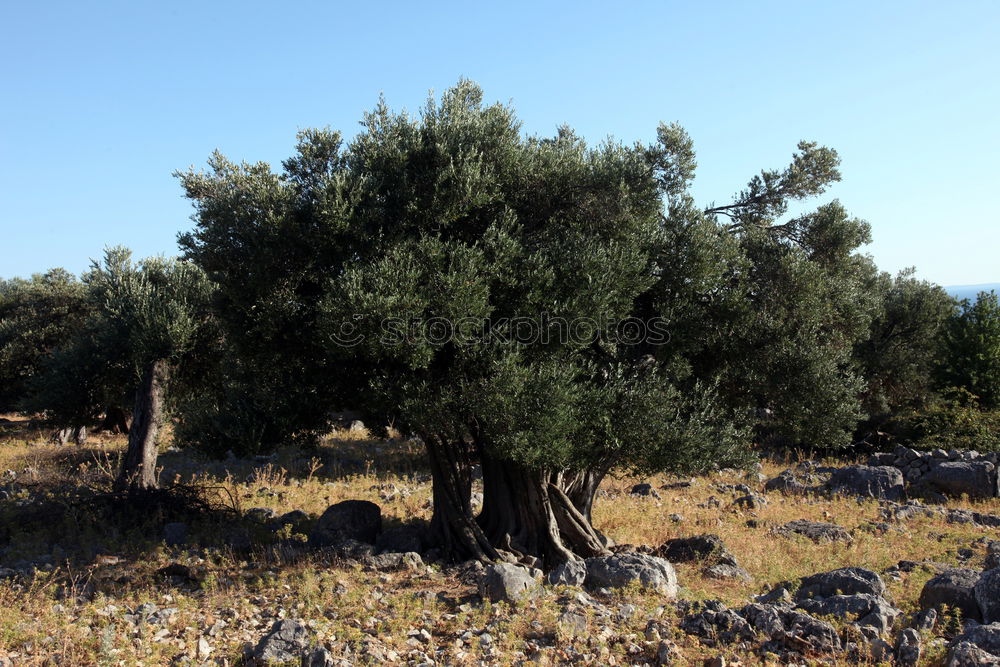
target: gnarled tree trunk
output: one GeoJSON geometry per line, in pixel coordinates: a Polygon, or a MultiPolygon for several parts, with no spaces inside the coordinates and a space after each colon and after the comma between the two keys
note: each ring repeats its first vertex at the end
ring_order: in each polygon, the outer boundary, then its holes
{"type": "Polygon", "coordinates": [[[454,559],[504,560],[551,568],[565,561],[607,554],[606,540],[592,527],[590,516],[593,497],[604,474],[595,472],[537,471],[491,456],[486,448],[478,447],[483,474],[484,493],[483,508],[479,516],[474,518],[471,508],[471,462],[467,445],[438,439],[425,439],[430,458],[434,485],[434,514],[432,520],[432,537],[447,555],[454,559]]]}
{"type": "Polygon", "coordinates": [[[127,448],[119,475],[114,488],[119,491],[148,490],[157,488],[156,471],[158,433],[161,425],[163,406],[163,394],[168,372],[168,364],[166,360],[156,360],[144,370],[136,395],[127,448]]]}
{"type": "Polygon", "coordinates": [[[423,436],[430,461],[433,481],[433,499],[434,509],[430,527],[432,540],[440,547],[443,553],[456,560],[497,560],[500,556],[488,540],[473,515],[471,501],[472,464],[467,446],[463,443],[450,442],[437,435],[423,436]]]}
{"type": "Polygon", "coordinates": [[[575,477],[564,471],[534,471],[512,462],[495,458],[484,448],[481,453],[484,489],[483,509],[479,517],[479,522],[491,543],[513,554],[518,560],[550,568],[568,560],[591,557],[608,553],[604,541],[591,524],[588,514],[593,499],[586,498],[585,515],[567,493],[566,479],[575,477]]]}

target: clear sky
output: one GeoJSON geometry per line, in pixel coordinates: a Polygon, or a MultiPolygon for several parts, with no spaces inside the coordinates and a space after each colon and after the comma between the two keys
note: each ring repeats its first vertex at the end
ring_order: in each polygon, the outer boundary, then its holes
{"type": "Polygon", "coordinates": [[[214,148],[234,159],[278,163],[290,154],[297,129],[327,125],[353,136],[363,111],[372,107],[381,91],[392,108],[418,109],[431,89],[440,92],[464,76],[482,84],[488,99],[513,103],[530,134],[550,134],[564,122],[595,143],[611,134],[624,141],[652,141],[658,121],[679,121],[692,135],[700,158],[694,194],[704,203],[727,201],[759,168],[783,168],[800,139],[814,140],[839,150],[844,180],[827,194],[873,225],[875,242],[867,249],[885,271],[917,266],[919,276],[947,285],[1000,281],[1000,210],[995,201],[1000,183],[1000,1],[672,2],[385,2],[379,3],[214,1],[30,2],[7,0],[0,7],[0,277],[25,275],[58,265],[79,273],[108,245],[125,244],[142,256],[176,252],[176,234],[191,227],[189,206],[171,172],[203,164],[214,148]]]}

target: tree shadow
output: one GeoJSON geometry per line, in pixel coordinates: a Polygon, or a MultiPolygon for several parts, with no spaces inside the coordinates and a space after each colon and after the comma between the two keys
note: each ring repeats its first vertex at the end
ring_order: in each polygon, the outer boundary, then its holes
{"type": "MultiPolygon", "coordinates": [[[[123,436],[92,437],[84,446],[53,444],[36,438],[44,429],[36,425],[12,427],[7,423],[0,444],[0,579],[22,582],[50,581],[67,595],[117,595],[140,584],[189,589],[204,587],[213,562],[228,571],[244,567],[249,574],[291,566],[306,560],[333,568],[345,564],[345,556],[335,550],[311,548],[305,540],[317,518],[300,516],[283,524],[282,517],[245,509],[232,490],[235,484],[264,474],[337,483],[360,475],[380,479],[428,478],[421,445],[417,442],[330,437],[313,449],[281,450],[270,456],[213,460],[187,450],[169,449],[161,455],[163,489],[145,493],[117,494],[109,491],[124,444],[123,436]],[[194,560],[203,560],[202,572],[185,564],[194,560]]],[[[418,519],[385,517],[385,530],[409,529],[424,531],[427,523],[418,519]]]]}

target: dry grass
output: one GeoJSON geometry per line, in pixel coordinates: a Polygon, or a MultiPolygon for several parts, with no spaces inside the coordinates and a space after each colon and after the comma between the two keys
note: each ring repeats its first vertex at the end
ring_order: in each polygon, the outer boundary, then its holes
{"type": "MultiPolygon", "coordinates": [[[[529,657],[537,664],[557,664],[567,657],[588,664],[629,664],[651,660],[655,649],[642,637],[647,618],[672,615],[653,594],[626,590],[607,604],[613,609],[627,601],[639,609],[607,630],[594,621],[586,637],[569,637],[555,623],[561,609],[553,593],[512,614],[504,605],[461,605],[473,589],[437,566],[415,573],[380,573],[331,563],[310,555],[289,560],[264,547],[249,554],[223,546],[228,524],[211,515],[190,521],[190,548],[167,548],[160,539],[159,522],[130,529],[112,521],[95,527],[85,516],[86,505],[66,500],[70,491],[106,488],[124,445],[122,437],[92,437],[84,447],[49,445],[42,430],[19,422],[0,425],[0,485],[11,493],[0,505],[5,526],[0,534],[0,565],[8,567],[34,562],[38,568],[32,579],[15,578],[0,582],[0,656],[18,665],[162,665],[178,659],[196,664],[236,664],[246,644],[256,642],[277,618],[305,618],[313,627],[319,640],[353,664],[404,664],[426,653],[442,664],[511,664],[529,657]],[[146,602],[178,611],[165,625],[130,624],[123,615],[146,602]],[[174,561],[192,567],[196,580],[180,581],[157,577],[156,570],[174,561]],[[487,630],[495,641],[490,649],[461,639],[466,629],[487,630]],[[43,502],[47,516],[31,518],[27,497],[43,502]],[[408,638],[409,631],[424,628],[432,634],[430,645],[408,638]],[[198,638],[209,641],[210,656],[197,656],[198,638]]],[[[752,513],[732,506],[735,495],[718,490],[715,485],[746,483],[738,472],[698,478],[690,488],[660,491],[661,499],[628,495],[635,481],[649,481],[657,488],[672,479],[608,479],[595,507],[595,524],[619,543],[658,545],[670,537],[717,533],[755,579],[751,584],[705,578],[693,564],[677,565],[684,598],[721,600],[735,606],[775,583],[842,566],[859,566],[881,571],[902,559],[958,563],[957,552],[993,530],[921,517],[884,533],[863,528],[879,519],[877,503],[841,498],[799,498],[768,494],[768,505],[752,513]],[[855,532],[851,545],[774,537],[771,527],[802,518],[836,523],[855,532]],[[676,512],[685,518],[677,524],[667,518],[676,512]]],[[[330,504],[346,499],[366,499],[380,504],[387,524],[430,519],[431,484],[419,448],[412,443],[379,441],[355,432],[336,432],[314,452],[282,451],[270,460],[202,461],[179,452],[162,454],[163,480],[219,489],[238,510],[264,506],[282,513],[298,508],[317,516],[330,504]]],[[[921,569],[887,581],[890,598],[905,611],[914,611],[921,587],[930,574],[921,569]]],[[[674,638],[691,664],[720,653],[678,633],[674,638]]],[[[956,502],[950,504],[1000,514],[1000,502],[956,502]]],[[[754,664],[757,659],[732,647],[721,653],[754,664]]],[[[771,477],[786,466],[766,462],[763,474],[771,477]]],[[[982,551],[978,546],[972,566],[981,566],[982,551]]]]}

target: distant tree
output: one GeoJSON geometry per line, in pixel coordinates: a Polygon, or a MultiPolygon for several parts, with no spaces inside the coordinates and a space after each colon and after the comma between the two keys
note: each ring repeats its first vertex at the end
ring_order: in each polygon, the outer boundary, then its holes
{"type": "Polygon", "coordinates": [[[958,309],[948,320],[944,333],[942,359],[938,372],[939,381],[942,386],[963,389],[977,398],[980,405],[986,409],[1000,408],[1000,308],[996,292],[979,292],[975,303],[963,299],[958,309]]]}
{"type": "Polygon", "coordinates": [[[28,393],[30,383],[38,374],[53,351],[76,334],[92,310],[85,284],[63,269],[53,269],[45,273],[33,275],[30,279],[15,279],[0,281],[0,411],[12,411],[18,409],[28,393]]]}
{"type": "Polygon", "coordinates": [[[934,374],[946,323],[955,310],[954,300],[939,286],[915,278],[911,268],[893,277],[886,273],[874,273],[866,283],[866,291],[877,297],[877,310],[868,335],[856,346],[855,353],[866,385],[863,394],[863,410],[876,421],[881,421],[906,409],[924,407],[935,398],[934,374]]]}

